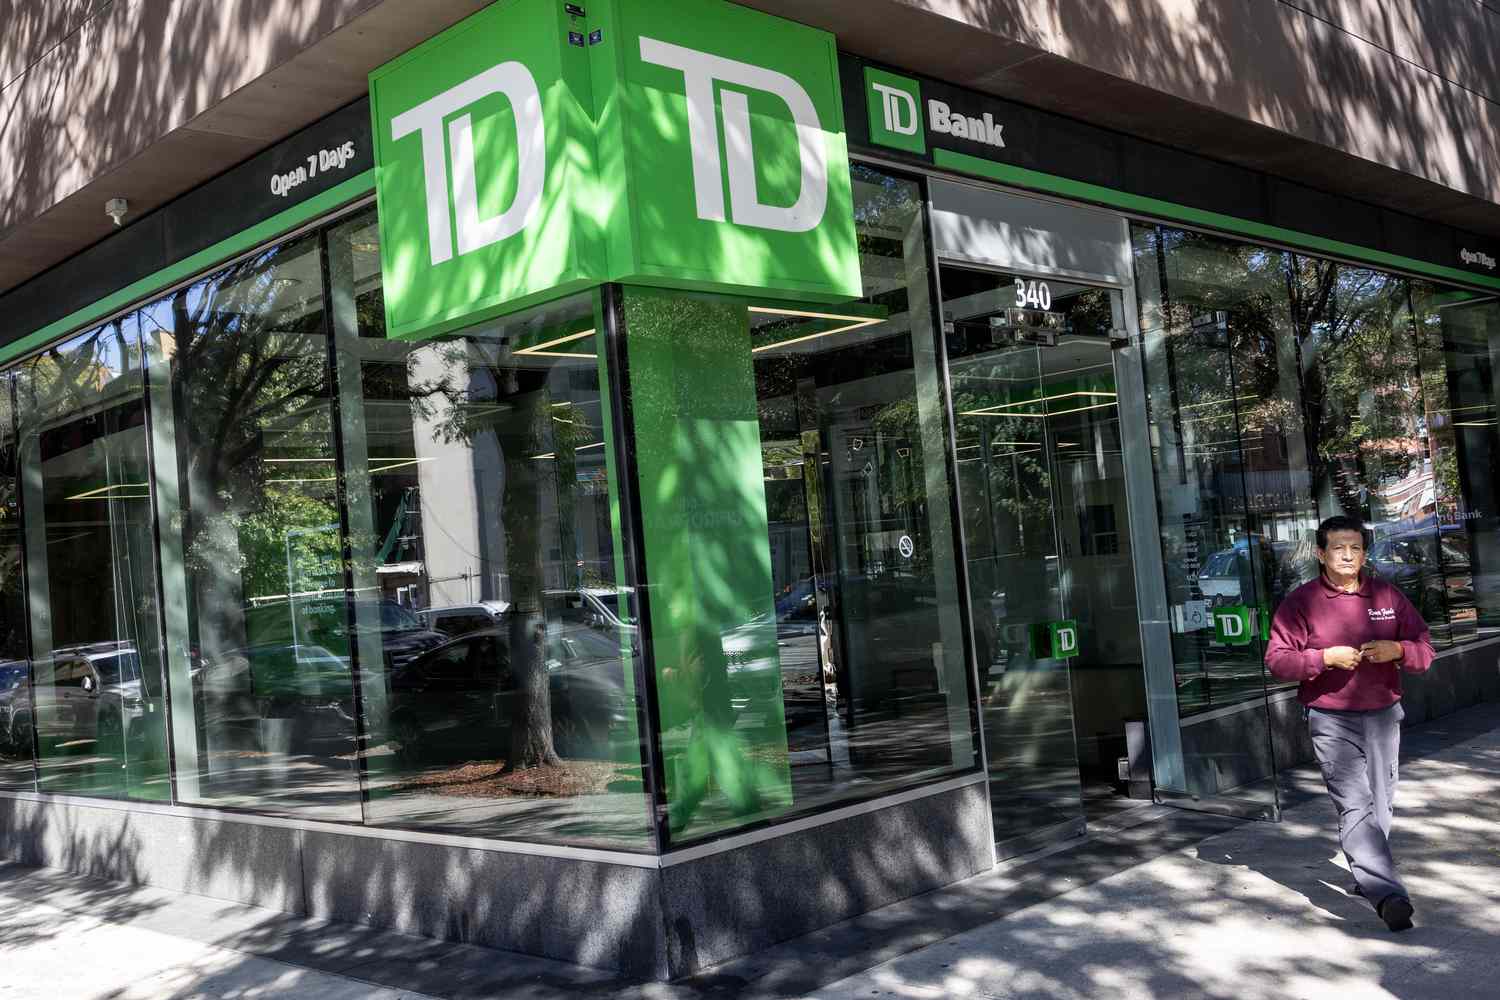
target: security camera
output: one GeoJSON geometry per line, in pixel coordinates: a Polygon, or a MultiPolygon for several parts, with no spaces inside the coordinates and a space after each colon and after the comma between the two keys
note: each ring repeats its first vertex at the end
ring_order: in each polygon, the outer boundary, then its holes
{"type": "Polygon", "coordinates": [[[128,201],[123,198],[112,198],[107,201],[105,207],[105,213],[113,219],[114,223],[117,227],[122,225],[122,221],[128,210],[128,201]]]}

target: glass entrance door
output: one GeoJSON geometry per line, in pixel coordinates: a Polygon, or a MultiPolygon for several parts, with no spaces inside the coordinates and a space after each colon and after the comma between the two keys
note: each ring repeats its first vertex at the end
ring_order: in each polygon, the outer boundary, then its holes
{"type": "MultiPolygon", "coordinates": [[[[1083,832],[1087,823],[1153,800],[1149,713],[1157,710],[1156,728],[1174,738],[1159,741],[1156,788],[1177,793],[1182,765],[1175,674],[1147,671],[1141,635],[1161,613],[1142,614],[1161,599],[1139,602],[1128,496],[1138,503],[1148,499],[1152,457],[1146,439],[1140,368],[1124,337],[1124,304],[1119,290],[1049,278],[951,265],[941,271],[949,376],[954,407],[956,454],[969,581],[975,607],[975,642],[995,837],[1002,857],[1083,832]],[[1148,676],[1164,678],[1156,698],[1148,699],[1148,676]]],[[[1135,533],[1148,550],[1155,532],[1135,533]]],[[[1160,560],[1160,551],[1141,551],[1143,560],[1160,560]]],[[[1154,505],[1137,516],[1156,521],[1154,505]]]]}

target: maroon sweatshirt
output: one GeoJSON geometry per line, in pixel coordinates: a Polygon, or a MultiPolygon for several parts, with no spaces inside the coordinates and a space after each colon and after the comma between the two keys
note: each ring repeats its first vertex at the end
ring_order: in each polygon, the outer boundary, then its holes
{"type": "Polygon", "coordinates": [[[1283,680],[1300,682],[1299,700],[1310,707],[1332,710],[1380,710],[1401,699],[1401,671],[1418,674],[1428,671],[1434,656],[1427,625],[1405,596],[1391,583],[1364,573],[1358,591],[1344,592],[1331,585],[1321,573],[1318,578],[1296,588],[1280,604],[1274,616],[1264,662],[1274,677],[1283,680]],[[1369,640],[1398,640],[1404,653],[1397,662],[1377,663],[1365,659],[1352,671],[1323,665],[1322,650],[1336,646],[1358,647],[1369,640]]]}

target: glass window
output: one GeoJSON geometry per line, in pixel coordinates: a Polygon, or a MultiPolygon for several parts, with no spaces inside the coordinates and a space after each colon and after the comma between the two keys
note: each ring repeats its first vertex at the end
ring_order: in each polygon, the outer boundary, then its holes
{"type": "Polygon", "coordinates": [[[1437,646],[1451,642],[1442,571],[1437,562],[1438,534],[1434,516],[1435,492],[1434,444],[1441,450],[1441,442],[1431,438],[1408,278],[1291,254],[1288,286],[1296,331],[1304,359],[1304,397],[1310,428],[1309,442],[1314,500],[1322,517],[1344,512],[1369,524],[1373,539],[1367,562],[1372,572],[1394,583],[1428,622],[1437,646]]]}
{"type": "Polygon", "coordinates": [[[635,702],[636,628],[609,615],[577,616],[588,595],[619,596],[627,582],[609,404],[610,368],[599,347],[596,295],[578,296],[443,337],[407,343],[385,339],[376,217],[371,211],[335,228],[328,237],[355,594],[354,616],[366,749],[362,755],[366,822],[484,836],[646,849],[653,847],[635,702]],[[598,640],[587,657],[556,657],[555,645],[584,636],[598,640]]]}
{"type": "Polygon", "coordinates": [[[1490,296],[1413,281],[1413,304],[1421,346],[1427,429],[1432,441],[1431,495],[1423,505],[1437,523],[1436,566],[1430,558],[1423,564],[1440,575],[1453,640],[1461,642],[1500,633],[1500,510],[1496,510],[1500,487],[1500,430],[1497,426],[1497,373],[1500,369],[1500,302],[1490,296]]]}
{"type": "Polygon", "coordinates": [[[1155,477],[1180,731],[1182,785],[1167,790],[1207,799],[1228,795],[1253,809],[1275,807],[1271,731],[1277,716],[1268,704],[1261,635],[1284,594],[1312,574],[1311,533],[1319,518],[1311,496],[1299,376],[1298,341],[1292,334],[1287,295],[1287,259],[1282,252],[1190,232],[1135,225],[1134,239],[1152,463],[1155,477]]]}
{"type": "Polygon", "coordinates": [[[1487,592],[1496,591],[1480,553],[1495,534],[1492,474],[1496,429],[1491,353],[1499,330],[1495,299],[1379,271],[1163,227],[1134,226],[1134,236],[1164,560],[1172,611],[1178,694],[1190,791],[1255,788],[1270,762],[1252,758],[1226,770],[1219,736],[1225,709],[1238,704],[1258,715],[1264,702],[1281,760],[1310,756],[1303,726],[1281,703],[1293,688],[1266,700],[1261,659],[1264,624],[1289,590],[1316,576],[1315,529],[1321,519],[1340,512],[1364,520],[1373,535],[1367,565],[1400,589],[1428,622],[1436,645],[1465,641],[1485,632],[1487,592]],[[1215,627],[1218,613],[1248,611],[1249,634],[1237,644],[1215,627]]]}
{"type": "Polygon", "coordinates": [[[35,729],[39,755],[39,787],[44,791],[157,800],[169,800],[158,590],[154,552],[142,359],[135,317],[131,315],[53,347],[19,367],[16,377],[24,545],[29,595],[29,635],[34,672],[35,729]]]}
{"type": "Polygon", "coordinates": [[[0,787],[27,789],[34,787],[32,719],[29,652],[25,603],[25,583],[15,423],[11,375],[0,373],[0,787]]]}
{"type": "Polygon", "coordinates": [[[166,620],[171,663],[178,796],[181,800],[287,812],[327,819],[359,819],[352,675],[324,315],[321,258],[315,235],[269,248],[144,308],[141,330],[148,343],[165,591],[182,599],[168,601],[166,620]]]}
{"type": "Polygon", "coordinates": [[[631,288],[624,292],[625,342],[648,593],[647,617],[656,683],[669,829],[677,842],[852,796],[868,795],[975,765],[973,717],[957,581],[944,415],[931,307],[920,185],[857,165],[853,173],[864,301],[847,306],[786,305],[631,288]]]}

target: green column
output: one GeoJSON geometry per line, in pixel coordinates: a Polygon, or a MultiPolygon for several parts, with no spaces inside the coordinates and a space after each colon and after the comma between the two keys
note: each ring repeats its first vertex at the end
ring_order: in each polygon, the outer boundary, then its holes
{"type": "Polygon", "coordinates": [[[791,791],[775,619],[756,392],[747,309],[729,301],[634,289],[626,294],[626,335],[646,573],[671,831],[694,836],[789,806],[791,791]]]}

